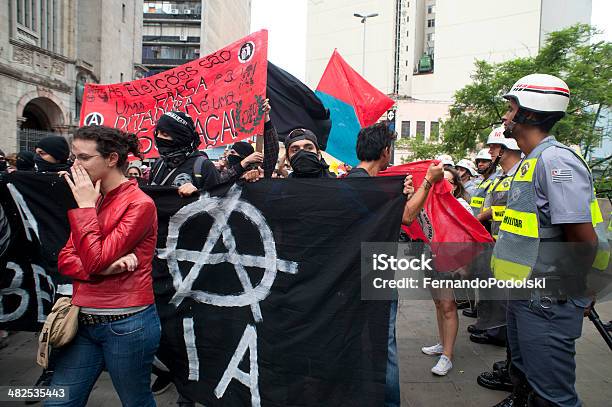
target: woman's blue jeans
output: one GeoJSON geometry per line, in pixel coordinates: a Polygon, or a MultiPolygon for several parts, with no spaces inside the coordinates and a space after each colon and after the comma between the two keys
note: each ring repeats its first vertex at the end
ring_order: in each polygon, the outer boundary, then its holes
{"type": "Polygon", "coordinates": [[[90,326],[79,324],[78,332],[73,341],[64,347],[57,349],[57,362],[51,385],[67,387],[69,398],[65,401],[47,400],[44,405],[48,407],[54,406],[77,407],[86,406],[91,391],[104,367],[108,370],[113,384],[124,407],[144,407],[157,406],[150,388],[151,366],[160,341],[161,327],[155,304],[127,318],[109,323],[90,326]]]}

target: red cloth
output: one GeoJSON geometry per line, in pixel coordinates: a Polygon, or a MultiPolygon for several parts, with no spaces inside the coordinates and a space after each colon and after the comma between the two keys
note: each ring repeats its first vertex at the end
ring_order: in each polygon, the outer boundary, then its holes
{"type": "Polygon", "coordinates": [[[98,208],[79,208],[68,211],[71,232],[68,242],[58,255],[58,269],[61,274],[73,278],[73,304],[86,307],[103,308],[121,308],[147,305],[155,303],[152,285],[152,262],[157,239],[157,209],[151,198],[139,189],[135,180],[131,180],[122,184],[105,195],[98,203],[98,208]],[[107,269],[114,261],[130,253],[134,253],[138,259],[138,265],[134,271],[106,276],[98,274],[107,269]]]}
{"type": "MultiPolygon", "coordinates": [[[[493,239],[484,227],[471,213],[467,211],[451,193],[452,189],[451,184],[446,181],[435,183],[429,194],[424,207],[425,212],[431,223],[433,234],[430,240],[424,233],[418,221],[414,221],[409,227],[402,226],[403,230],[413,239],[419,239],[431,244],[432,250],[437,256],[435,263],[437,271],[449,271],[454,270],[469,263],[474,256],[480,251],[480,246],[474,243],[492,243],[493,239]]],[[[430,164],[438,162],[432,160],[415,162],[391,167],[378,175],[385,176],[412,175],[415,190],[420,187],[430,164]]]]}

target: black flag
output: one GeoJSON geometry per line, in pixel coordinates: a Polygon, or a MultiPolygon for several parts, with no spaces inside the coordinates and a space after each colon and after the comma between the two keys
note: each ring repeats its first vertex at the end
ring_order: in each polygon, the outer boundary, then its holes
{"type": "MultiPolygon", "coordinates": [[[[156,303],[162,324],[162,336],[158,358],[170,371],[181,393],[207,406],[370,406],[383,404],[387,353],[389,301],[361,301],[361,242],[397,242],[404,198],[401,177],[382,178],[266,180],[242,185],[220,186],[210,192],[188,198],[180,198],[173,187],[142,187],[155,201],[158,210],[159,236],[153,268],[156,303]]],[[[65,182],[32,182],[36,175],[9,175],[9,181],[24,198],[21,208],[7,212],[29,211],[29,225],[36,224],[42,242],[61,242],[67,239],[67,227],[52,226],[52,218],[65,219],[67,209],[73,204],[65,182]]],[[[38,301],[33,270],[24,268],[19,281],[11,271],[0,288],[4,294],[2,317],[15,312],[16,301],[6,301],[7,297],[24,300],[29,310],[35,311],[38,303],[48,311],[51,301],[38,301]],[[29,294],[29,300],[15,295],[16,291],[29,294]]],[[[38,315],[24,312],[11,322],[38,328],[38,315]]],[[[6,184],[0,190],[4,205],[7,195],[6,184]]],[[[24,262],[35,261],[38,256],[30,256],[24,262]]]]}
{"type": "Polygon", "coordinates": [[[295,128],[307,128],[316,134],[320,148],[325,150],[331,126],[330,113],[313,91],[295,77],[268,61],[267,76],[267,96],[270,100],[271,112],[270,111],[271,120],[279,135],[279,139],[283,141],[288,133],[295,128]]]}

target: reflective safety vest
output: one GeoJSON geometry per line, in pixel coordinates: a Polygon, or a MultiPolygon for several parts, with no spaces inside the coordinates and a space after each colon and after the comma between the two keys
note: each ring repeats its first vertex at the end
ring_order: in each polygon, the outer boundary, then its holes
{"type": "Polygon", "coordinates": [[[486,194],[488,189],[494,181],[494,174],[486,180],[483,180],[478,186],[475,193],[470,200],[470,205],[472,209],[473,215],[476,216],[481,212],[485,199],[486,194]]]}
{"type": "Polygon", "coordinates": [[[500,227],[503,220],[508,198],[508,194],[511,186],[512,176],[507,175],[498,177],[488,193],[491,195],[490,202],[490,208],[492,212],[491,233],[494,239],[497,240],[500,227]]]}
{"type": "MultiPolygon", "coordinates": [[[[506,209],[499,229],[498,240],[494,247],[491,265],[495,278],[502,280],[522,280],[530,277],[539,255],[541,240],[553,241],[562,237],[563,232],[560,226],[552,225],[545,227],[540,222],[538,209],[536,203],[535,187],[533,182],[535,175],[536,164],[543,151],[550,147],[555,146],[568,150],[581,159],[584,164],[589,167],[578,154],[568,147],[551,138],[536,147],[521,163],[512,180],[508,194],[506,209]]],[[[596,258],[592,267],[599,270],[607,270],[610,252],[602,217],[593,188],[591,199],[591,212],[592,222],[598,237],[598,250],[596,258]]]]}

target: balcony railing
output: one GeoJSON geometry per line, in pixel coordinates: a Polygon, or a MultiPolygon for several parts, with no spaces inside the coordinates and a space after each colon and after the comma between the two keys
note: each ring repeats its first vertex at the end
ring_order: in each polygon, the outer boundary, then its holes
{"type": "Polygon", "coordinates": [[[158,20],[178,20],[191,22],[195,22],[201,20],[201,14],[178,14],[156,13],[143,13],[143,21],[158,20]]]}

